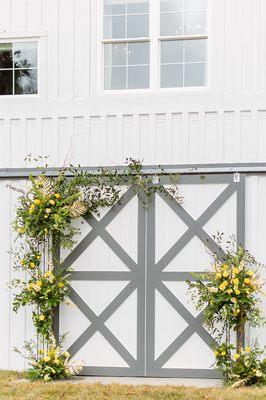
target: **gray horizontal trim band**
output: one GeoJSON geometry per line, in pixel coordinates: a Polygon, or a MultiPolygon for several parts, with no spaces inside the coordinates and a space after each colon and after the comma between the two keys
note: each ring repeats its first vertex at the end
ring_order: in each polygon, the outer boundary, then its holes
{"type": "Polygon", "coordinates": [[[158,369],[158,372],[156,369],[152,369],[152,371],[147,371],[147,377],[149,376],[156,377],[185,378],[206,379],[221,379],[222,377],[220,373],[218,371],[209,369],[181,369],[161,368],[163,369],[158,369]]]}
{"type": "Polygon", "coordinates": [[[130,368],[124,367],[93,367],[85,366],[82,371],[81,376],[102,376],[123,377],[144,377],[144,372],[141,367],[128,367],[130,368]]]}
{"type": "Polygon", "coordinates": [[[127,271],[123,272],[118,271],[110,272],[103,271],[98,272],[94,271],[73,271],[75,272],[70,272],[70,279],[73,281],[133,281],[137,279],[137,273],[135,272],[127,271]]]}
{"type": "Polygon", "coordinates": [[[205,271],[186,272],[182,271],[163,271],[156,274],[156,282],[169,281],[179,282],[183,282],[187,280],[194,281],[197,279],[193,274],[202,274],[207,272],[205,271]]]}
{"type": "MultiPolygon", "coordinates": [[[[152,174],[161,174],[162,168],[165,174],[173,173],[190,174],[198,174],[217,173],[219,174],[239,172],[246,173],[266,173],[266,163],[218,163],[216,164],[188,164],[166,165],[160,167],[153,165],[147,165],[142,167],[142,172],[147,175],[152,174]]],[[[28,178],[30,174],[35,175],[40,174],[41,169],[37,168],[0,168],[0,179],[24,178],[28,178]]],[[[87,171],[96,175],[100,175],[99,167],[91,166],[93,167],[82,167],[77,170],[83,171],[87,171]]],[[[119,171],[122,175],[125,168],[125,166],[104,166],[104,168],[108,168],[113,171],[119,171]]],[[[46,168],[45,171],[48,176],[56,176],[58,168],[46,168]]],[[[66,176],[72,176],[69,172],[66,176]]]]}

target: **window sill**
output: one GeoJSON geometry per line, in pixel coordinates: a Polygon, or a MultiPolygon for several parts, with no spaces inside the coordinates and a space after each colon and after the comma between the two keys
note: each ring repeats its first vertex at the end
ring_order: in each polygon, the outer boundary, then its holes
{"type": "Polygon", "coordinates": [[[98,94],[101,96],[110,96],[115,97],[130,96],[128,97],[139,95],[151,96],[170,95],[168,94],[176,95],[193,94],[204,93],[208,93],[210,92],[210,88],[209,86],[206,86],[202,87],[196,87],[174,88],[163,88],[158,90],[146,89],[119,90],[106,90],[101,93],[98,94]]]}

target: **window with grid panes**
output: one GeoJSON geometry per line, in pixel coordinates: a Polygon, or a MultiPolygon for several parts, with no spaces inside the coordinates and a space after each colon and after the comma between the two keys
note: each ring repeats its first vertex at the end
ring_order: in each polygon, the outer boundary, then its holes
{"type": "Polygon", "coordinates": [[[152,81],[153,89],[166,88],[203,87],[207,84],[207,0],[104,0],[103,44],[104,48],[104,90],[149,89],[152,81]],[[157,52],[150,55],[150,48],[157,52]],[[152,65],[149,59],[153,60],[152,65]],[[151,25],[153,29],[149,30],[151,25]]]}
{"type": "Polygon", "coordinates": [[[38,90],[37,73],[38,43],[36,42],[10,42],[0,43],[0,95],[20,95],[37,94],[38,90]]]}

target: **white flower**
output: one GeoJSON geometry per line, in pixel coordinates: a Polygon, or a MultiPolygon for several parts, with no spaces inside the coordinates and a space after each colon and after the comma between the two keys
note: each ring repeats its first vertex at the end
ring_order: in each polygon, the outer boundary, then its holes
{"type": "Polygon", "coordinates": [[[208,291],[211,293],[217,293],[218,292],[218,288],[214,287],[208,287],[208,291]]]}

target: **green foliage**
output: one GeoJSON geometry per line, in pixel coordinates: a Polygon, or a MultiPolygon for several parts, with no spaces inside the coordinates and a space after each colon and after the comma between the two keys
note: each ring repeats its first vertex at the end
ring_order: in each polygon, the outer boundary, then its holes
{"type": "Polygon", "coordinates": [[[215,349],[216,365],[218,369],[222,371],[225,377],[225,384],[232,385],[235,387],[243,386],[262,385],[266,385],[266,360],[263,356],[264,350],[260,349],[257,343],[256,343],[251,347],[242,348],[239,353],[238,353],[233,345],[228,345],[222,342],[221,346],[215,349]],[[234,355],[231,353],[234,352],[234,355]]]}
{"type": "MultiPolygon", "coordinates": [[[[70,355],[68,352],[63,350],[63,345],[64,337],[61,338],[57,344],[53,336],[48,341],[46,349],[39,349],[37,345],[32,341],[26,342],[24,346],[25,355],[22,356],[28,360],[30,367],[27,374],[28,378],[33,381],[38,380],[42,380],[46,381],[68,379],[74,374],[79,373],[82,369],[82,364],[69,361],[70,355]]],[[[23,355],[19,350],[15,349],[19,354],[23,355]]]]}

